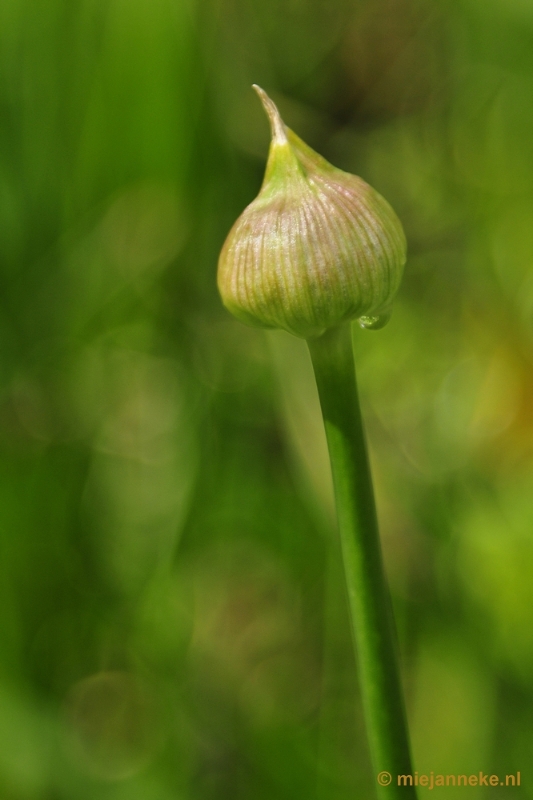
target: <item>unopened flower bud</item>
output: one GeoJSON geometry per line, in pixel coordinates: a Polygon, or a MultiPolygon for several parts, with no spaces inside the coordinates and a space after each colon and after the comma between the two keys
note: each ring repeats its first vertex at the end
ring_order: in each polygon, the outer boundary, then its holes
{"type": "Polygon", "coordinates": [[[321,335],[327,329],[357,317],[362,327],[381,327],[389,319],[392,302],[400,283],[406,256],[406,243],[401,223],[388,203],[362,179],[334,167],[309,147],[283,123],[277,108],[263,90],[255,86],[271,122],[272,136],[265,176],[259,195],[244,211],[231,229],[221,252],[218,269],[218,286],[225,306],[240,320],[249,324],[283,329],[304,338],[321,335]]]}

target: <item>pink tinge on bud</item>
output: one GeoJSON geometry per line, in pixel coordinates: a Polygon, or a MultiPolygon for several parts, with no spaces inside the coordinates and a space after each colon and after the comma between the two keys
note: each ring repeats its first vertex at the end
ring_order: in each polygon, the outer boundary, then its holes
{"type": "Polygon", "coordinates": [[[255,86],[271,122],[272,140],[263,184],[258,196],[242,213],[228,235],[219,259],[218,284],[224,305],[239,319],[248,324],[284,329],[298,336],[309,338],[350,319],[359,318],[363,327],[380,328],[390,316],[391,305],[400,283],[406,256],[406,243],[401,223],[388,203],[362,179],[334,167],[302,141],[294,132],[285,126],[274,103],[260,87],[255,86]]]}

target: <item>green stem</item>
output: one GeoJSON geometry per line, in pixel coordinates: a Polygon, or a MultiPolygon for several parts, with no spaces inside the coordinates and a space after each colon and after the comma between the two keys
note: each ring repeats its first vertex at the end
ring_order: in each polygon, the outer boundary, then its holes
{"type": "Polygon", "coordinates": [[[308,342],[316,378],[327,438],[332,470],[344,566],[364,711],[371,756],[376,777],[385,770],[392,776],[389,786],[377,786],[378,797],[382,800],[401,798],[416,798],[416,788],[398,786],[398,775],[412,775],[408,733],[396,652],[392,611],[383,566],[372,482],[358,397],[352,348],[350,326],[344,325],[308,342]]]}

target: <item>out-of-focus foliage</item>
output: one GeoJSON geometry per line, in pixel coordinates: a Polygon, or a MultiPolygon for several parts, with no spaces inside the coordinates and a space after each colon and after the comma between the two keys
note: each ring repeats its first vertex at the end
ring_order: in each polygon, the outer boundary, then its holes
{"type": "Polygon", "coordinates": [[[250,330],[229,318],[216,296],[217,253],[232,222],[260,187],[268,140],[268,126],[250,84],[255,81],[272,93],[289,125],[334,164],[361,175],[389,200],[404,223],[409,242],[408,268],[390,325],[381,332],[353,332],[377,489],[383,540],[398,625],[416,766],[419,771],[523,773],[511,797],[533,798],[531,769],[533,677],[533,10],[525,0],[289,0],[2,0],[0,15],[0,791],[1,800],[297,800],[372,797],[374,778],[369,768],[336,541],[328,464],[306,346],[287,335],[250,330]]]}

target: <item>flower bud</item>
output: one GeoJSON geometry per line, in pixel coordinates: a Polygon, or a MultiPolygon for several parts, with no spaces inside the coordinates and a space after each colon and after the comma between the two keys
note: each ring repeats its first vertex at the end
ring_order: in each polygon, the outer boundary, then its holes
{"type": "Polygon", "coordinates": [[[300,337],[309,338],[356,317],[363,327],[381,327],[389,319],[392,301],[400,284],[406,253],[406,243],[401,223],[388,203],[362,179],[334,167],[309,147],[284,124],[275,105],[261,88],[255,86],[270,120],[272,137],[264,181],[258,196],[237,219],[224,244],[218,264],[218,286],[225,306],[240,320],[248,324],[284,329],[300,337]]]}

